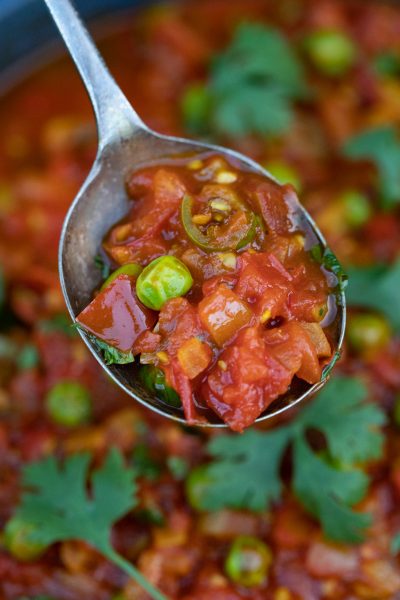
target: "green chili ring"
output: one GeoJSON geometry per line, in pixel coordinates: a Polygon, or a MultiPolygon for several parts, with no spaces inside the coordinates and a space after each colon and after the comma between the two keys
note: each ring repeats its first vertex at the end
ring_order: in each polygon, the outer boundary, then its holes
{"type": "Polygon", "coordinates": [[[185,195],[182,202],[181,209],[181,220],[186,233],[191,241],[198,247],[207,252],[222,252],[236,250],[240,249],[251,242],[255,237],[258,220],[257,215],[250,211],[246,211],[247,221],[247,226],[242,231],[234,232],[230,238],[226,236],[221,240],[211,240],[208,236],[201,232],[197,226],[192,222],[192,213],[193,201],[190,196],[185,195]]]}

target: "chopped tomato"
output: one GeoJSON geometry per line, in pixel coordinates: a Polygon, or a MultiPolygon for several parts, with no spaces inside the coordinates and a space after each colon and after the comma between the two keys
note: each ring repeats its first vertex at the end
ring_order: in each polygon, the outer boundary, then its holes
{"type": "Polygon", "coordinates": [[[286,234],[291,228],[289,206],[287,202],[287,198],[292,192],[291,186],[282,186],[271,180],[264,180],[254,179],[248,181],[246,190],[249,201],[257,213],[262,215],[264,221],[270,230],[279,234],[286,234]]]}
{"type": "Polygon", "coordinates": [[[202,323],[217,344],[221,347],[227,342],[242,328],[250,323],[252,316],[251,310],[234,292],[224,285],[220,285],[215,292],[202,300],[199,304],[199,316],[202,323]]]}
{"type": "Polygon", "coordinates": [[[212,359],[212,352],[210,346],[196,337],[193,337],[186,341],[178,350],[177,354],[178,360],[183,371],[189,379],[193,379],[207,368],[212,359]]]}
{"type": "Polygon", "coordinates": [[[317,351],[308,334],[299,323],[291,321],[278,328],[269,330],[264,333],[264,338],[272,355],[284,367],[291,372],[291,376],[295,375],[311,384],[315,383],[320,380],[321,374],[321,366],[318,359],[317,351]]]}
{"type": "Polygon", "coordinates": [[[203,386],[202,391],[208,403],[219,416],[235,431],[241,431],[255,420],[270,403],[274,399],[286,391],[293,375],[269,352],[259,328],[249,327],[240,333],[234,343],[229,346],[221,355],[220,359],[211,371],[206,382],[203,386]]]}
{"type": "Polygon", "coordinates": [[[132,234],[139,237],[150,232],[158,231],[163,224],[179,207],[185,193],[186,189],[183,183],[177,174],[174,171],[162,168],[155,171],[152,183],[152,193],[141,199],[139,205],[134,207],[134,218],[132,221],[132,234]]]}
{"type": "Polygon", "coordinates": [[[330,356],[332,352],[329,342],[322,328],[319,323],[315,323],[301,322],[300,325],[305,331],[309,337],[314,347],[319,358],[325,358],[330,356]]]}
{"type": "Polygon", "coordinates": [[[94,299],[77,317],[77,322],[94,335],[123,352],[131,351],[136,340],[140,334],[153,327],[156,321],[155,313],[141,304],[136,296],[133,279],[126,275],[120,275],[100,293],[94,299]]]}

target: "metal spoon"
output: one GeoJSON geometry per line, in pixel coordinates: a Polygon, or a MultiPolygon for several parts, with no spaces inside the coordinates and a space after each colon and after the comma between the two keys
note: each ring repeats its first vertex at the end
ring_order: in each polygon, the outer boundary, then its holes
{"type": "MultiPolygon", "coordinates": [[[[68,309],[73,320],[90,301],[94,290],[99,287],[101,280],[99,271],[94,265],[101,241],[110,227],[121,219],[128,211],[128,199],[124,187],[125,177],[140,165],[162,158],[184,153],[203,153],[210,150],[235,159],[245,168],[274,179],[270,174],[249,158],[231,150],[208,144],[158,134],[147,127],[136,113],[110,74],[92,40],[69,0],[44,0],[81,75],[91,100],[96,116],[99,140],[97,157],[89,175],[70,208],[65,220],[60,240],[59,261],[60,280],[68,309]]],[[[147,392],[140,383],[133,366],[105,365],[103,359],[85,333],[80,331],[81,336],[97,360],[115,382],[136,400],[159,414],[185,423],[182,410],[167,405],[147,392]]],[[[312,386],[306,385],[277,399],[256,421],[260,421],[276,416],[316,392],[325,382],[320,382],[312,386]]],[[[299,203],[298,208],[299,221],[312,231],[316,241],[325,249],[326,243],[312,219],[299,203]]],[[[345,300],[343,292],[338,305],[336,350],[340,350],[343,340],[345,324],[345,300]]],[[[226,426],[214,416],[207,413],[207,417],[216,421],[207,425],[221,427],[226,426]]]]}

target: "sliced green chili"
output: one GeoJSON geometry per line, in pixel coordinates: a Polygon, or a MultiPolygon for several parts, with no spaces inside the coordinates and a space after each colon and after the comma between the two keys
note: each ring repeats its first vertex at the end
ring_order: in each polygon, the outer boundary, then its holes
{"type": "Polygon", "coordinates": [[[181,209],[181,218],[186,233],[190,239],[195,245],[208,252],[216,251],[221,252],[232,250],[238,250],[251,242],[255,237],[257,225],[257,215],[250,211],[241,211],[236,221],[235,226],[231,226],[228,230],[223,232],[222,226],[217,225],[209,227],[207,234],[203,233],[192,221],[192,213],[193,201],[191,197],[187,195],[183,199],[181,209]],[[216,232],[218,227],[222,234],[217,237],[216,232]]]}

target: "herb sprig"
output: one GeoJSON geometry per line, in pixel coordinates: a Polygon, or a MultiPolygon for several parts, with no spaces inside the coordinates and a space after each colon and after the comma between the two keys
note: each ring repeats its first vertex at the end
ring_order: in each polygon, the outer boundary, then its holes
{"type": "Polygon", "coordinates": [[[110,451],[102,466],[93,472],[89,480],[91,487],[91,494],[87,493],[89,463],[91,456],[87,453],[74,455],[67,458],[63,465],[58,464],[53,456],[25,466],[22,473],[22,484],[25,490],[14,516],[30,523],[36,530],[37,541],[45,546],[61,541],[81,539],[88,543],[135,580],[149,595],[153,600],[166,600],[165,596],[155,588],[134,566],[115,551],[110,542],[112,525],[137,505],[136,488],[133,470],[126,466],[120,453],[115,449],[110,451]]]}
{"type": "Polygon", "coordinates": [[[384,314],[390,322],[395,331],[400,331],[400,313],[399,309],[400,301],[400,258],[394,264],[388,265],[381,264],[363,267],[348,267],[349,280],[349,284],[346,295],[349,306],[372,309],[384,314]]]}
{"type": "Polygon", "coordinates": [[[353,506],[364,497],[369,481],[368,477],[360,468],[360,463],[379,458],[382,451],[383,437],[378,427],[384,423],[384,415],[380,408],[366,402],[367,391],[363,383],[355,378],[341,376],[331,380],[320,393],[314,402],[305,408],[293,422],[270,432],[248,431],[241,436],[224,435],[212,440],[207,449],[212,459],[210,463],[192,471],[187,484],[188,496],[196,494],[195,505],[197,509],[213,511],[227,507],[257,511],[265,510],[280,498],[282,491],[280,472],[283,455],[291,446],[293,462],[292,489],[306,510],[319,520],[327,537],[340,542],[356,543],[362,540],[364,530],[370,523],[370,516],[353,510],[353,506]],[[307,436],[308,430],[317,430],[324,435],[326,443],[325,451],[317,451],[311,446],[307,436]]]}
{"type": "Polygon", "coordinates": [[[215,57],[210,67],[209,78],[205,85],[196,84],[188,89],[183,99],[183,112],[187,127],[194,133],[208,133],[214,131],[222,135],[237,136],[253,133],[262,135],[281,133],[289,128],[293,119],[293,101],[307,97],[307,88],[302,66],[293,49],[278,30],[258,23],[243,23],[237,29],[229,46],[215,57]]]}
{"type": "Polygon", "coordinates": [[[383,208],[390,209],[394,208],[400,201],[400,142],[395,129],[391,126],[383,126],[364,131],[348,140],[345,144],[343,149],[345,157],[355,160],[369,160],[375,165],[379,176],[379,185],[382,203],[383,208]]]}

